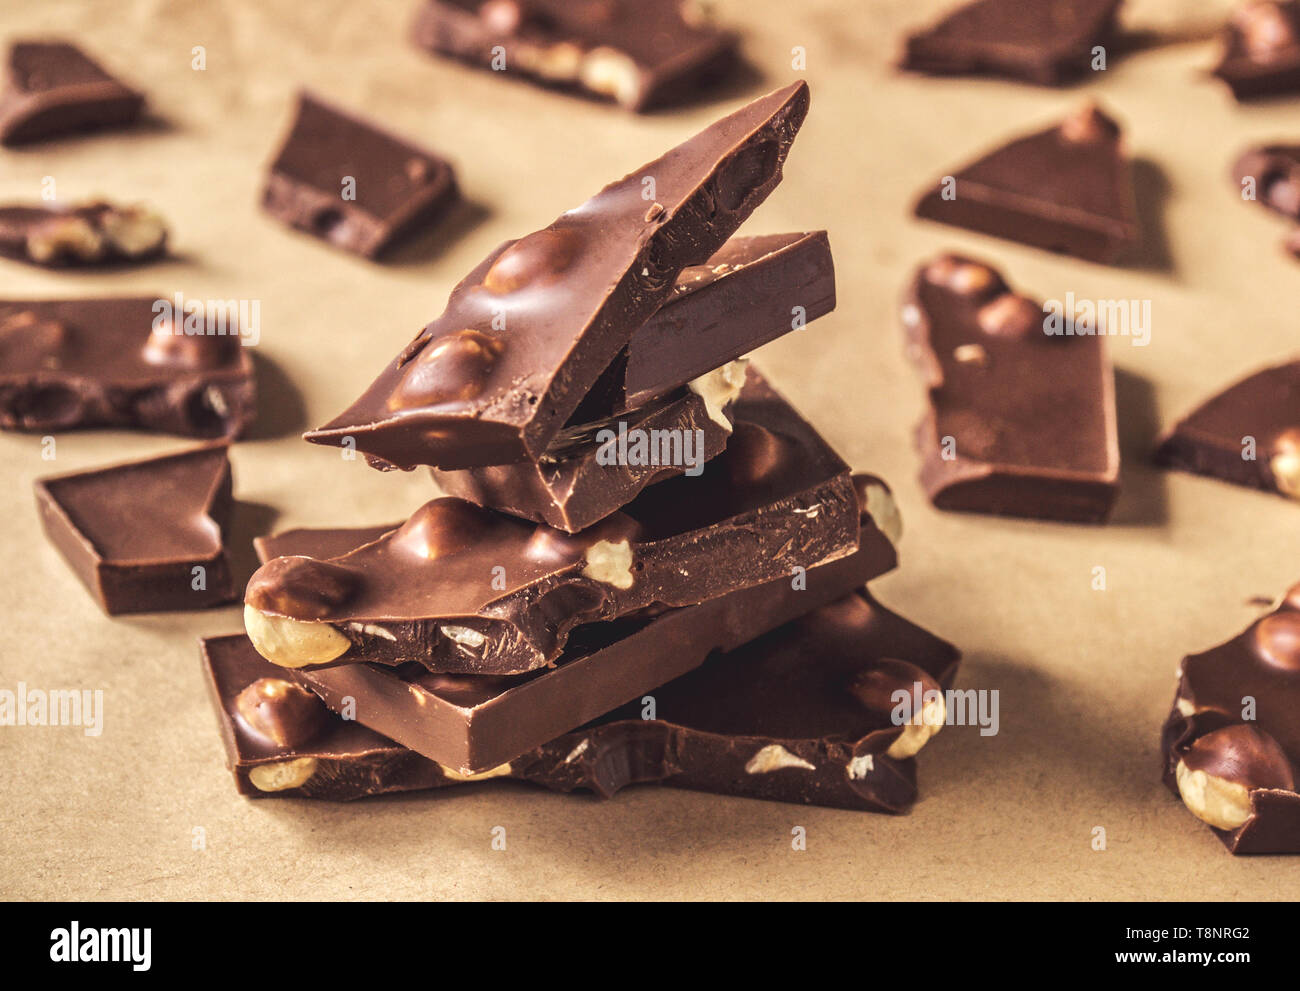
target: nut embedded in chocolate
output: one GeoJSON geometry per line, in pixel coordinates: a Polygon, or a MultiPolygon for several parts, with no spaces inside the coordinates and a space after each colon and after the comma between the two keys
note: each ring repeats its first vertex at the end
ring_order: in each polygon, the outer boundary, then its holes
{"type": "Polygon", "coordinates": [[[1300,428],[1288,428],[1274,437],[1271,446],[1272,452],[1268,464],[1276,487],[1280,493],[1295,498],[1300,498],[1300,428]]]}
{"type": "Polygon", "coordinates": [[[490,524],[491,518],[490,512],[460,499],[446,497],[430,501],[415,511],[399,529],[393,539],[394,549],[431,561],[452,554],[469,547],[490,524]]]}
{"type": "Polygon", "coordinates": [[[249,728],[278,747],[294,749],[315,738],[329,722],[329,712],[318,696],[299,685],[279,678],[262,677],[250,684],[235,698],[236,711],[249,728]]]}
{"type": "MultiPolygon", "coordinates": [[[[1300,672],[1300,611],[1284,610],[1267,615],[1256,625],[1252,637],[1253,650],[1262,659],[1271,665],[1289,672],[1300,672]]],[[[1289,596],[1295,594],[1293,588],[1289,596]]]]}
{"type": "Polygon", "coordinates": [[[1015,293],[1007,292],[980,308],[977,315],[977,321],[981,329],[990,336],[1006,338],[1022,338],[1037,329],[1042,330],[1044,320],[1042,307],[1034,301],[1015,293]]]}
{"type": "Polygon", "coordinates": [[[547,228],[532,233],[514,242],[499,255],[483,278],[483,287],[495,295],[502,295],[552,282],[567,269],[579,252],[580,236],[575,230],[567,228],[547,228]]]}
{"type": "Polygon", "coordinates": [[[1178,790],[1189,810],[1200,819],[1219,829],[1234,830],[1246,823],[1252,815],[1250,792],[1261,789],[1295,790],[1294,771],[1282,747],[1265,732],[1247,724],[1237,724],[1208,733],[1194,741],[1182,754],[1175,771],[1178,790]]]}
{"type": "Polygon", "coordinates": [[[886,752],[887,756],[898,759],[915,756],[945,724],[947,713],[942,688],[932,676],[912,663],[892,658],[882,658],[857,676],[848,689],[870,711],[888,716],[898,726],[894,712],[903,705],[903,731],[886,752]]]}
{"type": "Polygon", "coordinates": [[[937,259],[925,267],[925,278],[930,282],[962,295],[980,296],[1005,287],[1001,277],[992,269],[986,265],[947,255],[937,259]]]}
{"type": "Polygon", "coordinates": [[[505,342],[473,329],[463,329],[432,340],[425,344],[409,365],[404,377],[388,401],[388,408],[394,411],[473,399],[483,391],[497,359],[505,349],[505,342]]]}
{"type": "Polygon", "coordinates": [[[1119,128],[1115,121],[1107,115],[1094,103],[1089,102],[1063,120],[1060,126],[1061,135],[1067,141],[1073,143],[1082,143],[1116,139],[1119,134],[1119,128]]]}
{"type": "Polygon", "coordinates": [[[301,787],[307,783],[316,772],[319,761],[313,757],[305,757],[286,761],[256,765],[249,770],[249,780],[259,790],[265,792],[279,792],[301,787]]]}
{"type": "Polygon", "coordinates": [[[1266,59],[1277,52],[1296,45],[1297,41],[1294,25],[1280,4],[1267,1],[1252,3],[1234,12],[1231,21],[1240,34],[1242,45],[1250,57],[1266,59]]]}
{"type": "Polygon", "coordinates": [[[357,576],[346,567],[304,556],[290,556],[275,559],[262,566],[251,578],[246,589],[245,603],[260,611],[299,619],[312,620],[323,618],[351,597],[357,585],[357,576]]]}
{"type": "Polygon", "coordinates": [[[186,334],[169,321],[158,321],[152,328],[141,353],[144,361],[153,366],[193,370],[209,370],[229,364],[240,346],[239,338],[232,334],[186,334]]]}

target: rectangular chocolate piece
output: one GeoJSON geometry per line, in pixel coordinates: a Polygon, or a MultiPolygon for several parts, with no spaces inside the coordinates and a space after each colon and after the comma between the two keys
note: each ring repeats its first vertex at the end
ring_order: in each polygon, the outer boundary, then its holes
{"type": "Polygon", "coordinates": [[[166,249],[167,229],[161,218],[147,208],[139,206],[119,207],[100,201],[74,207],[60,207],[44,205],[20,205],[0,206],[0,255],[47,268],[135,264],[159,258],[166,249]]]}
{"type": "Polygon", "coordinates": [[[231,472],[224,443],[102,468],[39,479],[35,484],[38,511],[47,537],[108,615],[197,609],[234,600],[235,592],[223,536],[231,508],[231,472]]]}
{"type": "Polygon", "coordinates": [[[725,74],[735,64],[737,35],[712,26],[704,6],[692,0],[425,0],[411,32],[416,45],[431,52],[450,56],[513,78],[522,77],[539,84],[613,100],[627,109],[638,112],[690,99],[725,74]]]}
{"type": "Polygon", "coordinates": [[[1222,34],[1222,53],[1212,73],[1227,84],[1238,101],[1300,91],[1300,3],[1293,0],[1282,2],[1249,2],[1237,9],[1222,34]]]}
{"type": "Polygon", "coordinates": [[[256,397],[253,366],[232,316],[221,325],[203,315],[187,318],[179,327],[158,305],[171,307],[171,300],[146,297],[32,301],[0,301],[0,428],[45,432],[90,427],[125,427],[204,437],[238,437],[254,418],[256,397]]]}
{"type": "Polygon", "coordinates": [[[621,509],[649,485],[679,475],[698,476],[706,463],[723,451],[732,431],[731,404],[745,378],[745,362],[737,361],[687,388],[654,400],[637,410],[564,430],[540,460],[446,472],[431,468],[432,477],[444,494],[516,516],[545,523],[568,533],[578,533],[621,509]]]}
{"type": "Polygon", "coordinates": [[[629,176],[610,185],[577,210],[566,213],[547,228],[500,247],[453,290],[445,312],[418,335],[350,408],[325,426],[304,435],[309,441],[334,445],[353,444],[377,467],[410,468],[421,465],[453,469],[505,463],[542,456],[607,366],[668,297],[682,268],[707,261],[780,181],[783,162],[808,107],[807,85],[798,83],[757,100],[629,176]]]}
{"type": "Polygon", "coordinates": [[[853,552],[858,537],[858,505],[848,466],[754,370],[734,406],[735,428],[726,450],[696,477],[681,475],[648,488],[621,511],[575,536],[447,497],[427,503],[395,531],[348,554],[325,561],[303,557],[279,558],[259,568],[247,588],[245,618],[250,638],[267,658],[290,667],[369,661],[392,665],[414,660],[432,671],[512,675],[550,664],[561,654],[569,631],[580,624],[611,620],[653,605],[686,606],[824,564],[853,552]]]}
{"type": "MultiPolygon", "coordinates": [[[[487,771],[694,668],[714,650],[730,650],[806,612],[827,604],[896,566],[895,528],[887,538],[871,515],[863,511],[859,549],[848,557],[810,570],[799,580],[783,578],[696,605],[581,627],[554,667],[511,677],[435,674],[415,663],[396,668],[370,664],[352,664],[296,671],[285,675],[309,685],[331,705],[340,708],[351,697],[360,722],[463,774],[487,771]]],[[[258,554],[310,554],[334,549],[340,541],[367,534],[301,530],[265,539],[258,554]]],[[[893,524],[892,501],[883,482],[868,475],[855,478],[862,506],[870,505],[882,521],[893,524]]]]}
{"type": "Polygon", "coordinates": [[[140,117],[144,102],[143,96],[113,77],[75,46],[65,42],[18,41],[8,51],[5,86],[0,95],[0,145],[13,146],[102,128],[125,126],[133,123],[140,117]]]}
{"type": "Polygon", "coordinates": [[[920,480],[937,508],[1076,522],[1103,523],[1112,509],[1119,492],[1119,457],[1113,374],[1101,334],[1076,328],[1069,315],[1049,313],[1041,304],[1012,292],[999,274],[981,262],[944,255],[918,270],[902,310],[908,354],[922,374],[929,389],[930,411],[916,430],[916,443],[923,459],[920,480]]]}
{"type": "Polygon", "coordinates": [[[300,92],[293,123],[272,165],[261,201],[265,210],[281,222],[362,257],[375,258],[416,230],[434,221],[457,197],[457,184],[451,167],[443,158],[327,104],[312,94],[300,92]]]}
{"type": "Polygon", "coordinates": [[[1174,704],[1163,731],[1164,782],[1195,816],[1210,825],[1217,836],[1233,854],[1300,854],[1300,796],[1295,789],[1300,762],[1300,584],[1291,588],[1274,608],[1228,642],[1183,659],[1174,704]]]}

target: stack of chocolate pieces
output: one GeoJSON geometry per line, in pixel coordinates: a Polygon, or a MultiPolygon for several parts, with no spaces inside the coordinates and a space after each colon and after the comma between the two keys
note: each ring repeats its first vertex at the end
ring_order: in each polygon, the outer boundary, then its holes
{"type": "Polygon", "coordinates": [[[501,246],[452,291],[445,313],[419,333],[350,408],[306,439],[360,450],[377,469],[430,469],[443,493],[397,524],[367,528],[289,531],[258,540],[262,565],[245,590],[245,635],[205,639],[202,652],[240,792],[340,800],[499,776],[607,795],[630,783],[651,781],[720,793],[886,812],[906,812],[916,797],[914,755],[944,721],[944,695],[959,661],[955,648],[879,606],[864,585],[895,566],[898,520],[887,485],[872,476],[857,475],[741,355],[833,309],[835,284],[824,233],[731,237],[776,185],[810,99],[802,82],[763,97],[604,190],[545,229],[501,246]],[[900,717],[899,693],[915,703],[900,717]]]}

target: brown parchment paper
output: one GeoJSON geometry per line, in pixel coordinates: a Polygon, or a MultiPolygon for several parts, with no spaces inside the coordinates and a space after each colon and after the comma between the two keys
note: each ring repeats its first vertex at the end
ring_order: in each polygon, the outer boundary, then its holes
{"type": "Polygon", "coordinates": [[[101,194],[151,202],[171,219],[178,258],[153,267],[109,273],[48,273],[4,262],[0,293],[16,298],[136,292],[260,300],[262,423],[232,454],[240,509],[233,537],[247,574],[250,536],[277,526],[377,523],[403,516],[431,493],[425,475],[381,474],[296,438],[340,409],[441,305],[453,283],[501,240],[533,230],[747,98],[792,79],[792,48],[804,48],[813,108],[778,189],[745,230],[829,229],[838,267],[839,310],[758,353],[758,364],[855,466],[891,480],[906,520],[901,569],[873,586],[884,602],[962,647],[960,686],[1000,691],[1000,732],[950,726],[921,754],[921,798],[911,816],[891,818],[642,787],[605,801],[501,783],[338,806],[236,796],[200,676],[195,638],[240,629],[238,609],[107,620],[40,534],[30,485],[35,477],[180,448],[179,439],[105,431],[61,434],[51,463],[36,436],[0,435],[0,687],[103,689],[104,732],[94,739],[75,728],[0,728],[0,895],[15,898],[817,898],[1268,899],[1300,892],[1300,858],[1236,859],[1160,785],[1158,741],[1180,657],[1232,636],[1258,612],[1250,597],[1275,595],[1300,577],[1296,545],[1300,508],[1279,498],[1151,469],[1143,460],[1156,428],[1229,379],[1295,350],[1298,265],[1280,252],[1284,222],[1242,202],[1226,171],[1237,149],[1253,140],[1300,138],[1295,100],[1241,108],[1205,72],[1216,52],[1208,33],[1226,6],[1201,0],[1129,2],[1126,23],[1156,32],[1085,85],[1059,92],[1002,82],[902,77],[890,69],[903,28],[931,19],[947,0],[725,0],[718,15],[741,28],[755,75],[697,107],[642,118],[424,56],[405,40],[415,0],[5,1],[3,39],[66,34],[149,94],[154,120],[137,131],[0,152],[0,197],[33,200],[49,176],[65,201],[101,194]],[[1115,340],[1126,487],[1114,523],[1098,529],[937,513],[919,493],[909,432],[922,410],[921,386],[901,355],[896,297],[915,263],[944,248],[978,254],[1039,297],[1150,299],[1154,323],[1148,348],[1115,340]],[[1150,240],[1137,266],[1098,267],[910,219],[910,202],[925,184],[1007,135],[1056,120],[1089,93],[1125,121],[1150,240]],[[389,265],[365,263],[280,227],[257,210],[261,178],[302,84],[445,153],[454,163],[471,205],[389,265]],[[806,829],[807,850],[791,850],[793,827],[806,829]],[[506,850],[491,848],[495,826],[505,827],[506,850]],[[1106,591],[1092,590],[1096,567],[1105,568],[1106,591]]]}

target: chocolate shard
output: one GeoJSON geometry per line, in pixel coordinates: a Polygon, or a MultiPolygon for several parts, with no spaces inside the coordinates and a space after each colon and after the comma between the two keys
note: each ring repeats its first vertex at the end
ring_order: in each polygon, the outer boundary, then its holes
{"type": "Polygon", "coordinates": [[[1245,4],[1236,11],[1223,31],[1221,58],[1212,73],[1228,85],[1236,99],[1243,100],[1300,91],[1300,3],[1264,1],[1245,4]]]}
{"type": "Polygon", "coordinates": [[[800,82],[751,103],[650,164],[606,188],[581,207],[562,216],[549,227],[497,249],[453,291],[443,315],[427,326],[345,413],[304,437],[313,443],[354,445],[378,467],[466,468],[541,457],[603,371],[670,294],[683,267],[706,262],[780,181],[783,162],[808,108],[808,86],[800,82]]]}
{"type": "Polygon", "coordinates": [[[918,269],[902,308],[907,352],[928,385],[930,410],[916,430],[916,445],[922,456],[921,483],[937,508],[1076,522],[1102,523],[1108,516],[1119,493],[1119,455],[1113,376],[1101,328],[1076,328],[1069,316],[1013,292],[998,273],[982,262],[946,254],[918,269]]]}
{"type": "Polygon", "coordinates": [[[1137,247],[1139,234],[1130,166],[1123,151],[1118,123],[1090,103],[1056,126],[1016,139],[950,174],[922,196],[915,208],[916,216],[1092,261],[1109,263],[1137,247]]]}
{"type": "Polygon", "coordinates": [[[721,454],[732,432],[731,405],[745,379],[745,362],[736,361],[686,388],[633,411],[565,429],[540,460],[447,472],[431,468],[432,475],[442,493],[522,518],[542,522],[568,533],[578,533],[619,511],[649,485],[678,475],[699,476],[706,462],[721,454]]]}
{"type": "Polygon", "coordinates": [[[626,109],[639,112],[691,99],[726,74],[736,62],[737,35],[712,25],[705,6],[692,0],[427,0],[420,9],[412,31],[413,42],[422,49],[543,85],[615,101],[626,109]]]}
{"type": "Polygon", "coordinates": [[[231,507],[231,473],[225,444],[217,444],[134,462],[39,479],[34,485],[42,525],[48,538],[107,614],[191,610],[231,601],[236,595],[223,537],[231,507]]]}
{"type": "Polygon", "coordinates": [[[935,75],[982,75],[1003,77],[1056,87],[1079,79],[1092,70],[1097,47],[1108,48],[1116,36],[1116,19],[1121,0],[1036,0],[1030,4],[1020,0],[976,0],[957,7],[931,27],[908,36],[900,68],[935,75]]]}
{"type": "Polygon", "coordinates": [[[180,314],[169,300],[144,297],[32,301],[0,301],[0,428],[42,432],[105,426],[153,430],[198,437],[238,437],[254,419],[256,403],[254,368],[233,315],[227,312],[180,314]]]}
{"type": "Polygon", "coordinates": [[[653,605],[690,605],[843,557],[855,549],[858,532],[858,504],[847,465],[767,383],[753,371],[734,407],[735,429],[725,452],[709,463],[698,477],[682,475],[645,489],[635,500],[594,527],[572,535],[447,497],[425,504],[397,530],[346,555],[324,561],[307,557],[279,558],[263,566],[250,580],[245,598],[246,628],[263,656],[289,667],[369,661],[392,665],[415,661],[434,671],[486,674],[521,673],[549,664],[562,652],[568,633],[579,624],[610,620],[653,605]]]}
{"type": "Polygon", "coordinates": [[[0,94],[0,145],[14,146],[96,129],[131,125],[139,118],[144,104],[144,97],[109,74],[74,45],[63,42],[41,42],[19,41],[10,46],[6,68],[6,87],[0,94]]]}
{"type": "MultiPolygon", "coordinates": [[[[434,674],[418,663],[394,667],[372,664],[348,664],[290,672],[336,708],[353,712],[360,722],[462,774],[486,772],[695,668],[714,650],[732,650],[805,613],[834,601],[896,566],[897,512],[887,485],[874,476],[859,475],[853,481],[862,510],[859,548],[848,556],[809,570],[798,580],[782,578],[680,609],[652,609],[611,622],[577,628],[554,667],[514,676],[434,674]]],[[[295,531],[269,540],[258,552],[321,553],[350,537],[338,531],[295,531]]]]}
{"type": "Polygon", "coordinates": [[[70,208],[28,205],[0,206],[0,255],[40,266],[52,268],[137,263],[156,259],[166,251],[167,229],[160,215],[142,206],[117,207],[104,201],[70,208]]]}
{"type": "Polygon", "coordinates": [[[1300,766],[1300,588],[1297,584],[1273,608],[1236,637],[1205,652],[1183,658],[1173,707],[1163,730],[1164,782],[1195,816],[1205,821],[1233,854],[1300,853],[1300,795],[1296,791],[1297,770],[1300,766]]]}
{"type": "Polygon", "coordinates": [[[1237,484],[1300,499],[1300,361],[1291,361],[1255,372],[1212,397],[1176,423],[1161,439],[1154,455],[1158,464],[1206,475],[1237,484]]]}
{"type": "Polygon", "coordinates": [[[291,227],[365,258],[376,258],[410,234],[436,220],[459,195],[452,167],[441,157],[330,105],[309,93],[299,93],[293,124],[272,164],[262,198],[262,207],[272,216],[291,227]]]}
{"type": "Polygon", "coordinates": [[[862,591],[828,604],[735,651],[713,656],[697,669],[653,690],[658,719],[644,719],[645,705],[640,699],[514,758],[479,772],[461,771],[414,752],[357,723],[320,710],[295,711],[294,728],[306,727],[292,744],[277,744],[248,723],[239,702],[254,689],[259,698],[288,696],[292,685],[240,635],[203,639],[203,659],[231,770],[240,793],[253,797],[298,797],[342,801],[395,792],[442,787],[495,778],[514,778],[564,792],[587,790],[607,798],[628,785],[651,782],[719,794],[887,813],[906,813],[917,798],[915,758],[891,753],[915,726],[894,725],[889,711],[863,705],[854,688],[864,676],[877,677],[905,693],[928,683],[936,693],[952,685],[960,655],[951,645],[888,610],[862,591]]]}

